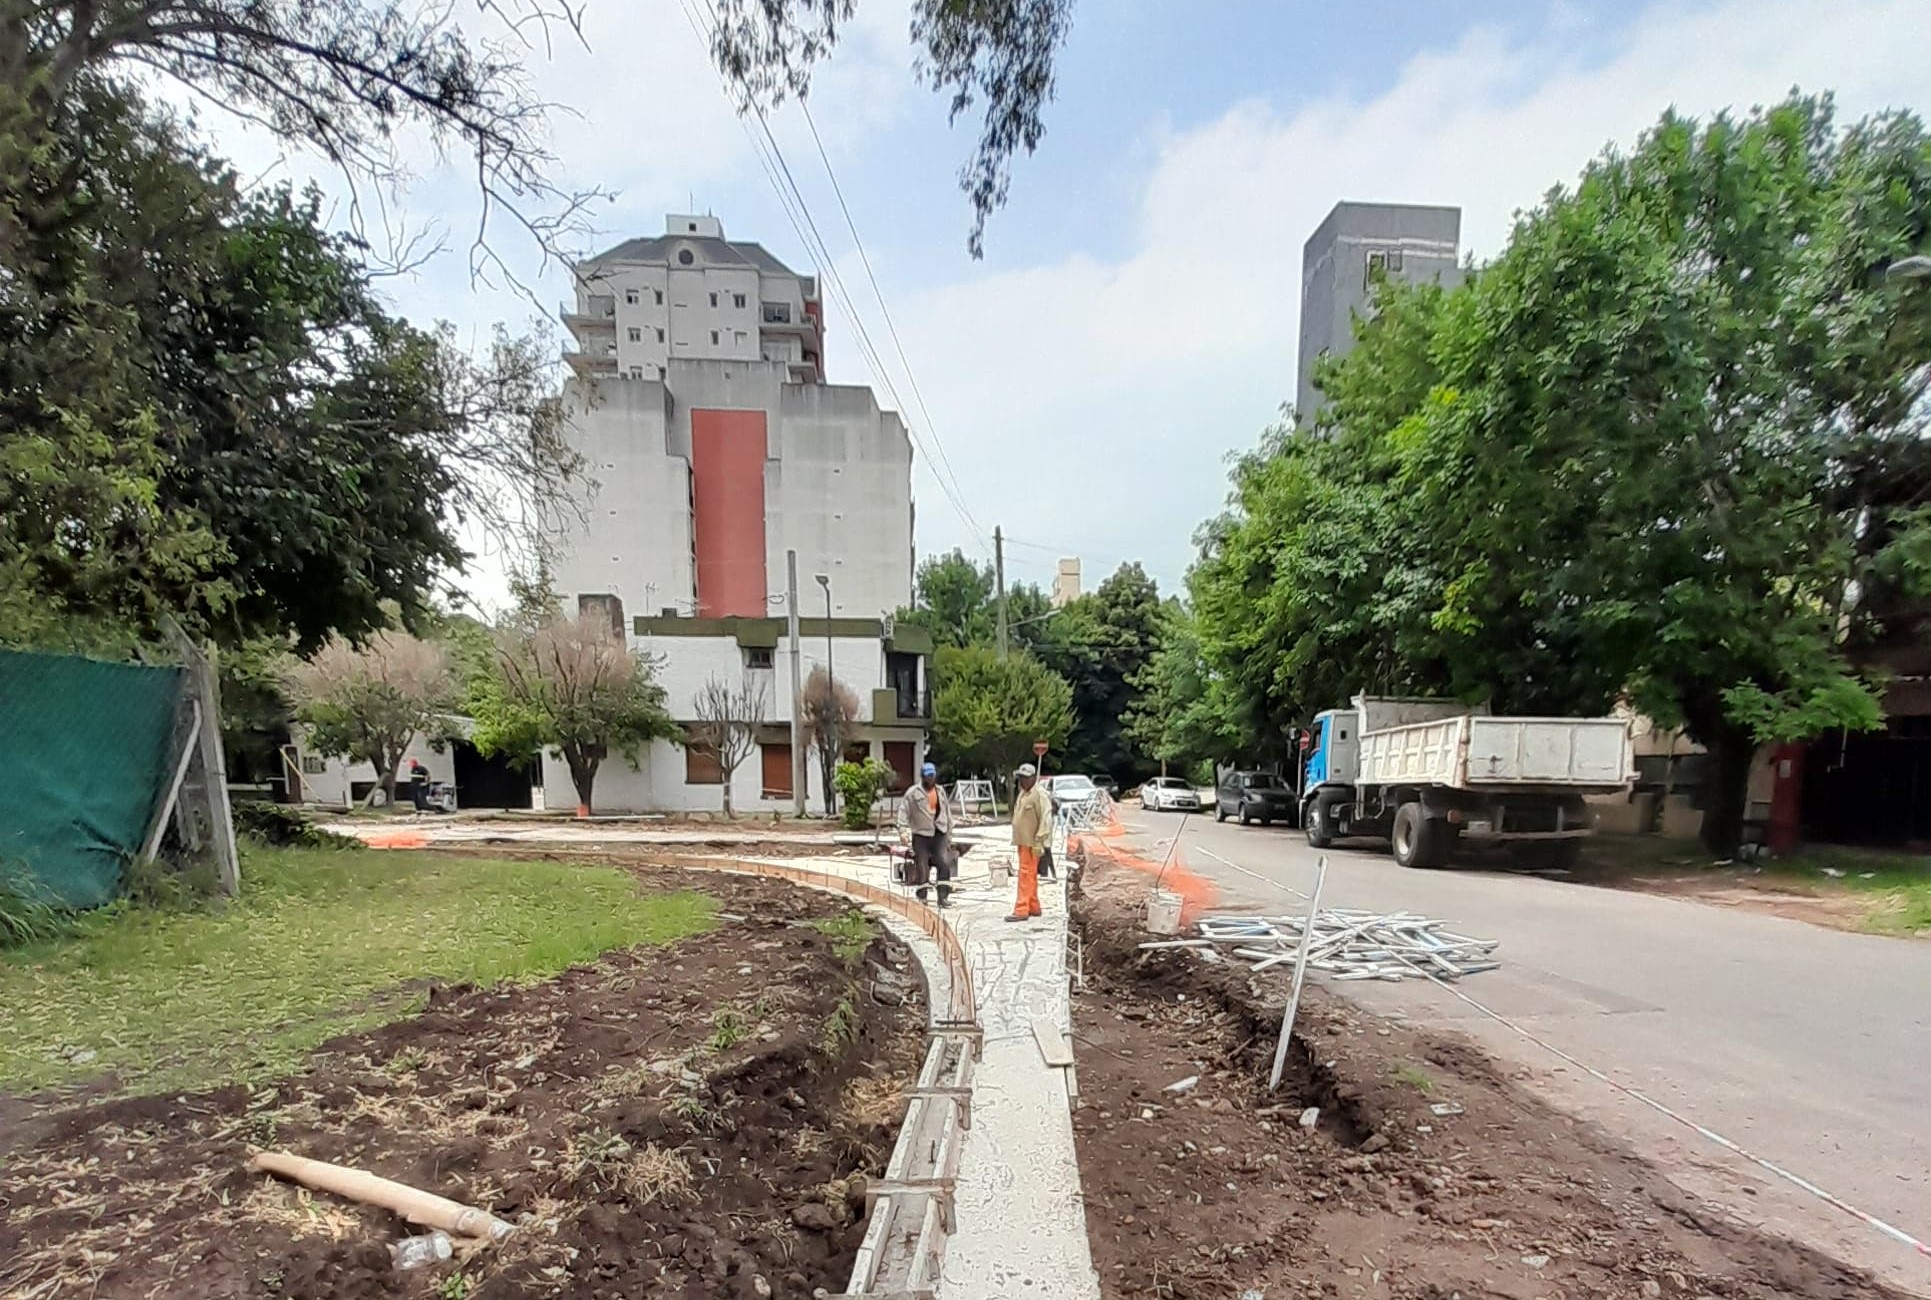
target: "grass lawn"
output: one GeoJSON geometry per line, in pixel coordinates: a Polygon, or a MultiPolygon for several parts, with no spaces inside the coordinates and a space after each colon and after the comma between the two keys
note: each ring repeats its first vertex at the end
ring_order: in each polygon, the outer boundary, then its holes
{"type": "Polygon", "coordinates": [[[1820,846],[1808,847],[1789,858],[1776,860],[1766,868],[1779,875],[1799,880],[1821,891],[1854,893],[1868,899],[1870,909],[1862,928],[1879,933],[1914,934],[1931,929],[1931,859],[1920,855],[1869,852],[1820,846]]]}
{"type": "Polygon", "coordinates": [[[1656,836],[1603,835],[1590,841],[1575,878],[1586,883],[1639,883],[1647,879],[1682,881],[1704,877],[1714,884],[1760,884],[1830,898],[1855,900],[1854,928],[1879,934],[1910,935],[1931,933],[1931,855],[1806,844],[1790,855],[1739,863],[1716,863],[1696,843],[1666,840],[1656,836]]]}
{"type": "Polygon", "coordinates": [[[52,943],[0,953],[0,1091],[16,1094],[112,1073],[123,1091],[150,1092],[283,1073],[326,1038],[409,1014],[421,1003],[411,982],[430,978],[481,983],[542,978],[615,947],[669,941],[711,928],[714,900],[696,893],[639,895],[633,877],[615,870],[536,862],[507,862],[399,852],[244,849],[241,897],[216,911],[175,913],[116,907],[85,917],[74,934],[52,943]]]}

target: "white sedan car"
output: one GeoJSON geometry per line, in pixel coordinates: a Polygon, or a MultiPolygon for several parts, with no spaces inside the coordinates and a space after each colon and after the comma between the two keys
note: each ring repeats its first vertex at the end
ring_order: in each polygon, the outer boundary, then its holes
{"type": "Polygon", "coordinates": [[[1105,797],[1104,791],[1090,778],[1083,774],[1051,775],[1042,779],[1056,813],[1068,805],[1088,803],[1099,804],[1105,797]]]}
{"type": "Polygon", "coordinates": [[[1140,795],[1143,809],[1150,811],[1201,811],[1203,806],[1197,790],[1183,778],[1169,776],[1150,779],[1141,786],[1140,795]]]}

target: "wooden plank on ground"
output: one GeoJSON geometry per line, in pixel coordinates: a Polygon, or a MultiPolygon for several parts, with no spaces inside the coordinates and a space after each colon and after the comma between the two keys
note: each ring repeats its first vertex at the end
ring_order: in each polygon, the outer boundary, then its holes
{"type": "Polygon", "coordinates": [[[1043,1016],[1032,1019],[1032,1029],[1042,1057],[1049,1066],[1057,1068],[1070,1067],[1074,1061],[1072,1050],[1065,1036],[1052,1018],[1043,1016]]]}

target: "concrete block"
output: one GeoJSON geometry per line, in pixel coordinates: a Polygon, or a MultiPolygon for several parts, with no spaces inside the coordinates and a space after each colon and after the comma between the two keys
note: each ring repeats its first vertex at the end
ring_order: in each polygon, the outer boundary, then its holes
{"type": "Polygon", "coordinates": [[[1693,840],[1699,838],[1703,816],[1700,810],[1694,808],[1688,796],[1672,795],[1666,800],[1662,810],[1660,832],[1665,838],[1679,840],[1693,840]]]}

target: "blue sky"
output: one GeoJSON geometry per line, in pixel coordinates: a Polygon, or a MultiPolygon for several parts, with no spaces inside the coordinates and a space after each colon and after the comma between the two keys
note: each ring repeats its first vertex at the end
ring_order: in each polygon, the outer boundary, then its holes
{"type": "MultiPolygon", "coordinates": [[[[1580,0],[1387,0],[1183,5],[1145,0],[1085,0],[1076,12],[1041,150],[1016,164],[1010,205],[992,219],[983,263],[965,255],[969,211],[954,182],[976,122],[948,129],[945,103],[912,82],[904,0],[859,0],[859,17],[816,85],[810,103],[933,419],[920,437],[941,439],[973,523],[951,507],[923,461],[916,472],[920,551],[983,550],[994,523],[1019,540],[1008,555],[1014,576],[1046,581],[1057,553],[1081,556],[1089,586],[1124,559],[1141,559],[1166,588],[1185,573],[1193,528],[1222,505],[1227,455],[1251,445],[1293,389],[1301,242],[1339,198],[1459,204],[1466,248],[1480,258],[1501,246],[1512,213],[1573,174],[1608,141],[1628,141],[1671,103],[1696,114],[1778,98],[1791,87],[1836,90],[1846,118],[1886,106],[1931,108],[1931,10],[1918,0],[1719,0],[1651,5],[1580,0]]],[[[531,66],[537,90],[577,111],[555,119],[552,144],[564,182],[616,192],[597,214],[602,244],[661,229],[663,214],[690,206],[719,214],[732,238],[757,239],[800,270],[815,270],[718,86],[690,20],[704,0],[587,0],[589,46],[531,66]]],[[[510,292],[472,283],[462,251],[476,206],[460,167],[439,166],[424,142],[405,142],[420,177],[400,201],[411,222],[449,228],[455,250],[389,288],[396,305],[417,320],[448,319],[477,339],[498,319],[525,326],[534,309],[510,292]]],[[[815,151],[794,107],[771,124],[901,398],[912,397],[815,151]]],[[[330,178],[327,169],[203,112],[203,120],[249,173],[330,178]]],[[[879,386],[860,358],[846,312],[828,303],[831,378],[879,386]]],[[[505,234],[502,251],[553,305],[568,295],[567,277],[505,234]]],[[[502,586],[487,539],[478,539],[477,594],[488,601],[502,586]]]]}

